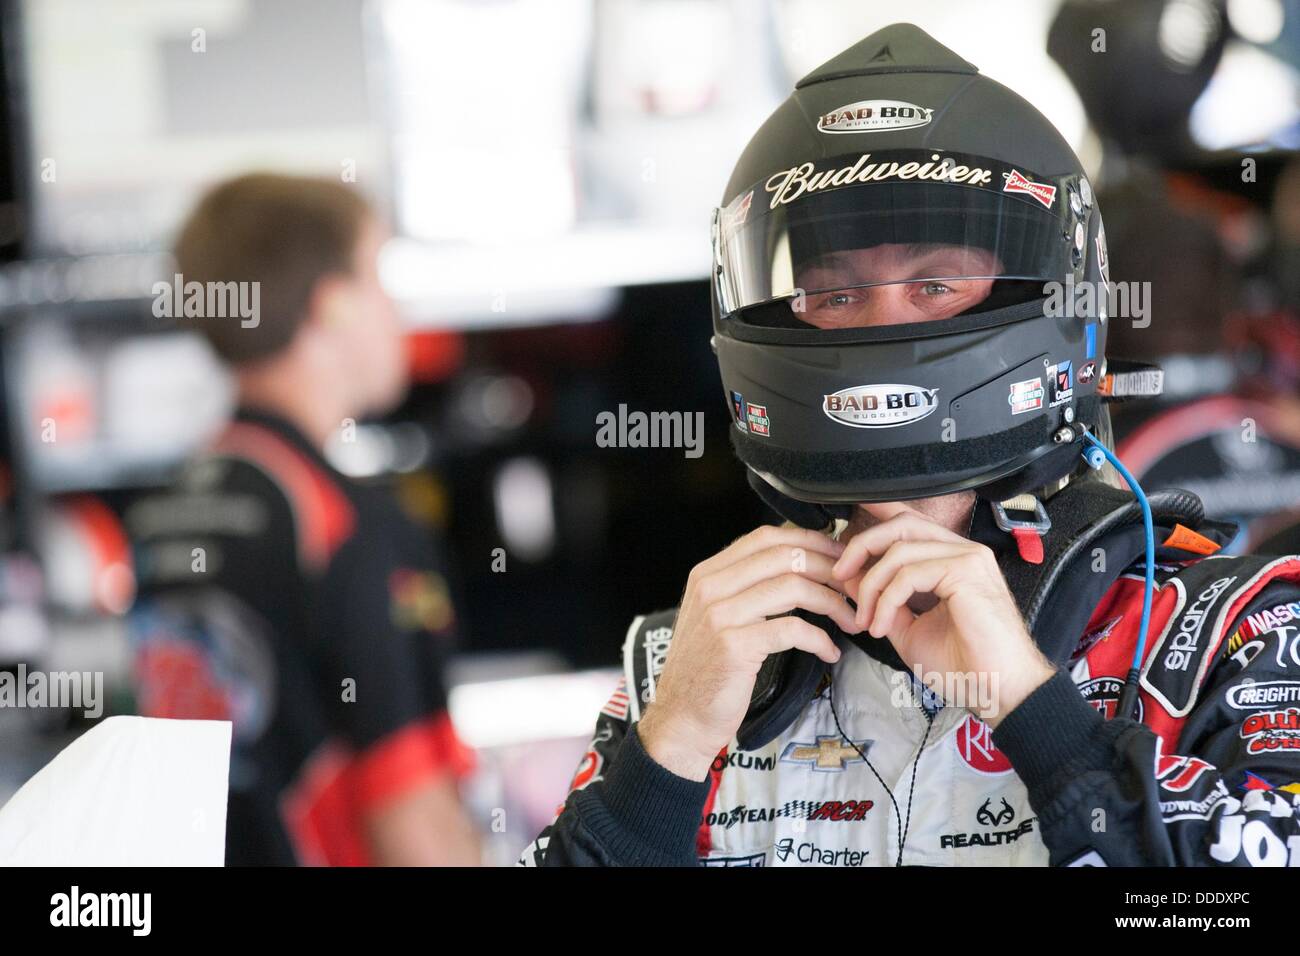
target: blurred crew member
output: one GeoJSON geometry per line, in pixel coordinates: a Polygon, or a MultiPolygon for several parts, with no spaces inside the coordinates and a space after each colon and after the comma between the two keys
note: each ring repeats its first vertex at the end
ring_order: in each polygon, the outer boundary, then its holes
{"type": "Polygon", "coordinates": [[[255,320],[206,313],[195,321],[237,381],[239,409],[226,430],[188,465],[169,492],[139,500],[127,512],[145,595],[134,613],[140,711],[151,716],[234,721],[226,855],[229,864],[475,864],[479,859],[477,836],[460,801],[457,782],[473,762],[449,721],[441,666],[455,620],[436,543],[405,519],[387,491],[346,479],[321,456],[328,437],[359,418],[393,408],[406,389],[402,333],[394,305],[381,287],[376,261],[387,231],[359,194],[331,181],[258,174],[222,183],[204,197],[181,231],[176,248],[177,270],[185,284],[257,283],[255,320]]]}
{"type": "MultiPolygon", "coordinates": [[[[1300,405],[1295,398],[1300,336],[1293,300],[1286,299],[1284,271],[1277,262],[1259,257],[1244,268],[1225,238],[1260,220],[1254,227],[1263,231],[1262,215],[1244,199],[1215,188],[1207,178],[1183,174],[1132,174],[1122,185],[1101,193],[1100,200],[1107,211],[1113,282],[1131,288],[1149,282],[1151,314],[1143,321],[1122,314],[1111,317],[1110,341],[1115,351],[1129,358],[1147,360],[1163,369],[1163,393],[1157,398],[1119,404],[1113,417],[1118,454],[1146,489],[1178,488],[1197,494],[1210,517],[1236,523],[1240,529],[1225,551],[1268,554],[1292,552],[1300,542],[1300,405]]],[[[1286,239],[1283,221],[1272,230],[1279,248],[1286,239]]]]}

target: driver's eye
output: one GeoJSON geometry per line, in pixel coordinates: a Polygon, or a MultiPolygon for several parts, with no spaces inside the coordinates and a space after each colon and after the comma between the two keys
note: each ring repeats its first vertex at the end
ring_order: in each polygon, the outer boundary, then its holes
{"type": "Polygon", "coordinates": [[[839,306],[848,305],[852,300],[851,296],[845,293],[834,293],[828,299],[828,304],[834,306],[839,306]]]}
{"type": "Polygon", "coordinates": [[[932,295],[936,296],[952,291],[950,287],[941,282],[930,282],[924,284],[922,288],[923,293],[928,296],[932,295]]]}

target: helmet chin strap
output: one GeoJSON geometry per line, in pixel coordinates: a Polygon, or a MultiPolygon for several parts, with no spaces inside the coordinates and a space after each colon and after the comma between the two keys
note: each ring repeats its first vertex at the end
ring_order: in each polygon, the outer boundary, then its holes
{"type": "Polygon", "coordinates": [[[801,527],[817,531],[826,531],[837,537],[843,530],[852,514],[854,505],[848,504],[818,504],[799,501],[780,492],[753,470],[747,468],[747,476],[750,486],[763,501],[783,518],[801,527]]]}
{"type": "MultiPolygon", "coordinates": [[[[1042,540],[1052,525],[1042,504],[1069,484],[1078,465],[1078,442],[1069,442],[1053,450],[1018,472],[975,489],[978,500],[972,512],[972,529],[975,513],[982,505],[989,509],[996,528],[1013,538],[1022,559],[1031,564],[1041,564],[1044,559],[1042,540]]],[[[751,467],[746,470],[750,486],[767,505],[783,518],[800,527],[823,532],[838,540],[847,527],[855,506],[851,504],[831,504],[800,501],[781,492],[751,467]]],[[[1100,432],[1107,437],[1109,430],[1109,417],[1103,409],[1098,423],[1100,432]]]]}
{"type": "MultiPolygon", "coordinates": [[[[992,510],[997,527],[1014,537],[1024,559],[1032,563],[1042,563],[1041,538],[1051,526],[1037,495],[1031,492],[1015,492],[1002,500],[981,493],[970,513],[972,528],[976,512],[982,503],[992,510]]],[[[800,527],[823,532],[838,540],[847,527],[853,513],[854,505],[813,503],[797,500],[780,491],[751,469],[746,469],[750,486],[765,503],[784,519],[800,527]]],[[[1068,478],[1058,481],[1057,490],[1068,482],[1068,478]]]]}

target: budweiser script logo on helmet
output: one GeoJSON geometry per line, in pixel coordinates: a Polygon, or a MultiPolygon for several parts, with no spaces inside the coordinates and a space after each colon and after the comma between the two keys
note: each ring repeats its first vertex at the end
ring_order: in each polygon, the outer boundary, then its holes
{"type": "Polygon", "coordinates": [[[769,176],[764,189],[773,194],[769,206],[770,210],[793,201],[802,195],[850,185],[893,180],[920,180],[977,186],[987,186],[992,182],[993,171],[982,167],[959,164],[951,157],[941,158],[940,153],[931,153],[927,162],[890,162],[868,163],[871,153],[863,153],[853,165],[814,172],[815,164],[810,161],[769,176]]]}
{"type": "Polygon", "coordinates": [[[823,409],[827,416],[838,423],[861,428],[895,427],[918,421],[931,414],[937,407],[936,396],[938,389],[925,389],[909,385],[891,384],[876,384],[851,387],[824,396],[823,409]]]}
{"type": "Polygon", "coordinates": [[[901,101],[887,100],[864,100],[844,105],[820,117],[818,121],[819,132],[831,134],[852,133],[908,129],[926,125],[931,121],[932,109],[901,101]]]}

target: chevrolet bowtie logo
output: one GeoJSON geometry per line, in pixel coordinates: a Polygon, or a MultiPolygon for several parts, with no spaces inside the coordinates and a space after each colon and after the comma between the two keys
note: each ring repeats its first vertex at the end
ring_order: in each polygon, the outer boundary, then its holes
{"type": "Polygon", "coordinates": [[[817,736],[815,744],[792,742],[787,745],[780,758],[781,762],[810,764],[813,770],[824,772],[843,772],[846,763],[855,762],[863,762],[865,754],[874,741],[868,740],[855,741],[851,743],[836,735],[817,736]]]}

